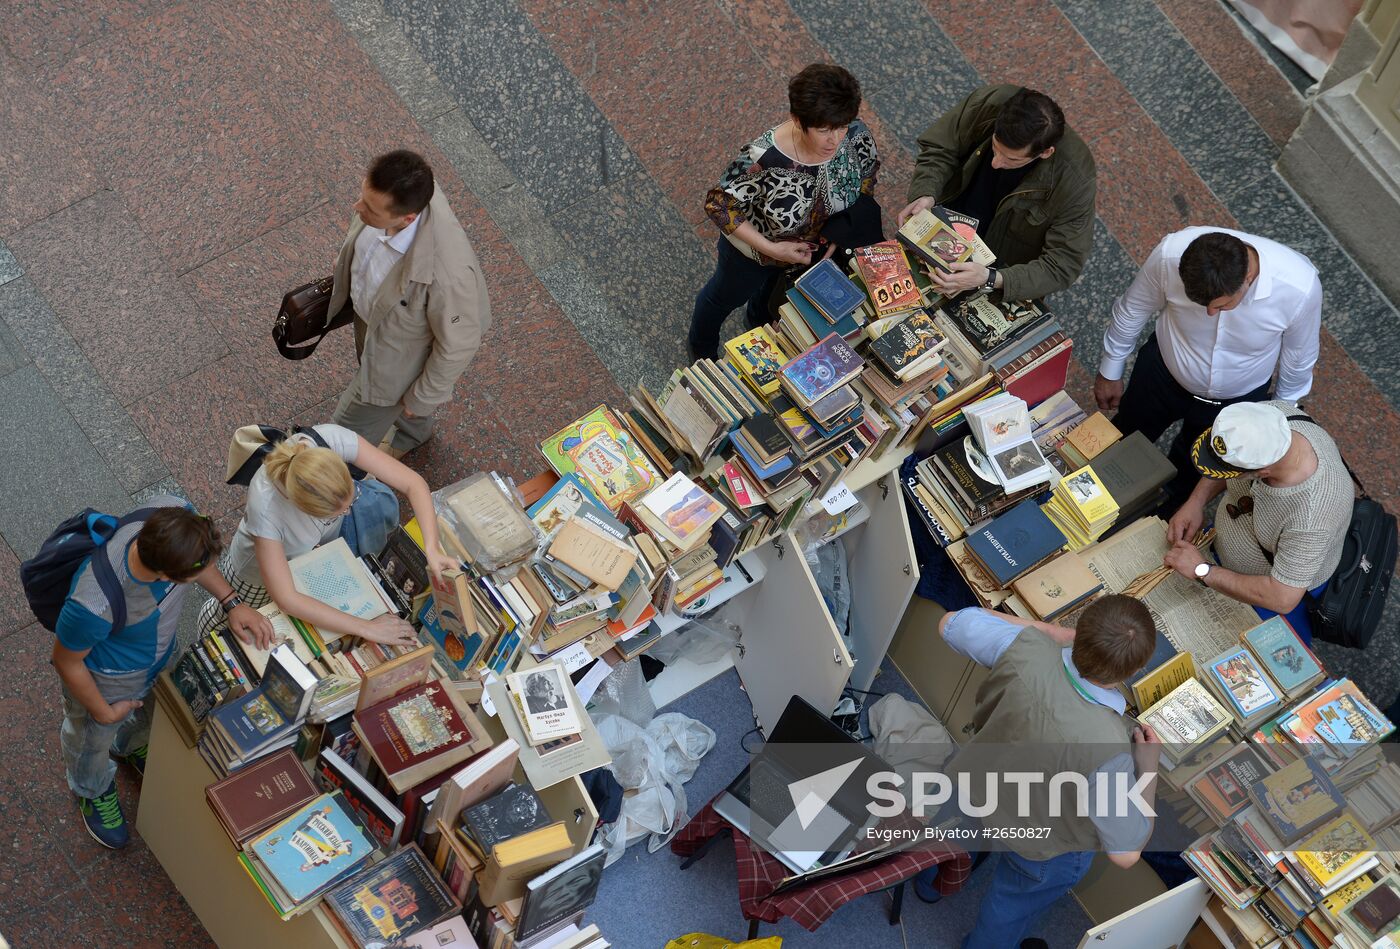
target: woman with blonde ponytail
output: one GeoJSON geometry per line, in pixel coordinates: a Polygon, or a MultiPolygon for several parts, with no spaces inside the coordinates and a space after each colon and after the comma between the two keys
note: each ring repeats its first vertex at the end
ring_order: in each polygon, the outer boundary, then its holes
{"type": "MultiPolygon", "coordinates": [[[[245,515],[219,566],[243,602],[256,608],[274,601],[283,612],[300,618],[328,632],[396,644],[418,643],[410,624],[389,613],[369,622],[347,614],[295,590],[287,561],[341,535],[344,520],[362,489],[351,475],[350,464],[406,496],[423,532],[429,569],[435,575],[457,563],[441,551],[428,485],[421,476],[342,425],[325,424],[312,427],[322,446],[306,433],[292,435],[269,450],[249,486],[245,515]]],[[[223,611],[211,602],[206,609],[204,626],[215,626],[223,611]]]]}

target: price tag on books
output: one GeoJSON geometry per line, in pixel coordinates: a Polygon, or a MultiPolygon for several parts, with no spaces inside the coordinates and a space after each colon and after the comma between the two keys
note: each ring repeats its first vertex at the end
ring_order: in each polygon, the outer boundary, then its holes
{"type": "Polygon", "coordinates": [[[562,665],[566,674],[571,675],[593,661],[593,657],[589,652],[587,647],[582,641],[560,651],[555,657],[562,665]]]}
{"type": "Polygon", "coordinates": [[[820,503],[827,513],[834,516],[839,514],[854,506],[858,501],[856,494],[849,489],[845,482],[841,480],[827,494],[820,499],[820,503]]]}

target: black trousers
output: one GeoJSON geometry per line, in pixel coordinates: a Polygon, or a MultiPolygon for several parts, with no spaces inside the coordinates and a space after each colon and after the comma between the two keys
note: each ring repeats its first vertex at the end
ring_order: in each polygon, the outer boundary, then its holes
{"type": "Polygon", "coordinates": [[[1201,477],[1191,462],[1191,448],[1198,436],[1212,426],[1217,415],[1224,406],[1240,402],[1257,402],[1269,399],[1270,381],[1239,397],[1222,400],[1210,400],[1195,396],[1180,385],[1164,364],[1155,332],[1140,351],[1113,422],[1124,436],[1140,430],[1153,443],[1176,421],[1182,421],[1182,429],[1172,444],[1167,456],[1177,470],[1177,476],[1167,487],[1168,495],[1166,513],[1173,513],[1187,498],[1201,477]]]}

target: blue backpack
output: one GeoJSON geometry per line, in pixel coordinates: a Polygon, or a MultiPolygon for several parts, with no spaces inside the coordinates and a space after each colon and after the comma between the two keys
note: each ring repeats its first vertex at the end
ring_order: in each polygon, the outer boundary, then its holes
{"type": "Polygon", "coordinates": [[[125,626],[126,612],[122,586],[107,557],[92,557],[122,527],[147,520],[158,508],[140,508],[120,518],[88,508],[64,521],[44,542],[36,555],[20,565],[20,576],[24,592],[33,613],[43,627],[55,632],[59,616],[72,588],[73,578],[84,562],[91,558],[93,574],[110,605],[113,631],[125,626]]]}

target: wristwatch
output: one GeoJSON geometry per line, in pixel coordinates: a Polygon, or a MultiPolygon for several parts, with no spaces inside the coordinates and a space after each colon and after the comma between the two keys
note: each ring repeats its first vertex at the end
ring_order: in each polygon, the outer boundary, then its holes
{"type": "Polygon", "coordinates": [[[995,289],[997,272],[996,268],[990,267],[987,268],[987,277],[984,283],[980,289],[986,292],[990,292],[995,289]]]}
{"type": "Polygon", "coordinates": [[[224,600],[219,602],[226,616],[235,608],[242,604],[241,598],[235,591],[224,600]]]}
{"type": "Polygon", "coordinates": [[[1210,563],[1203,562],[1196,565],[1193,570],[1194,575],[1197,581],[1205,586],[1205,580],[1212,568],[1210,563]]]}

